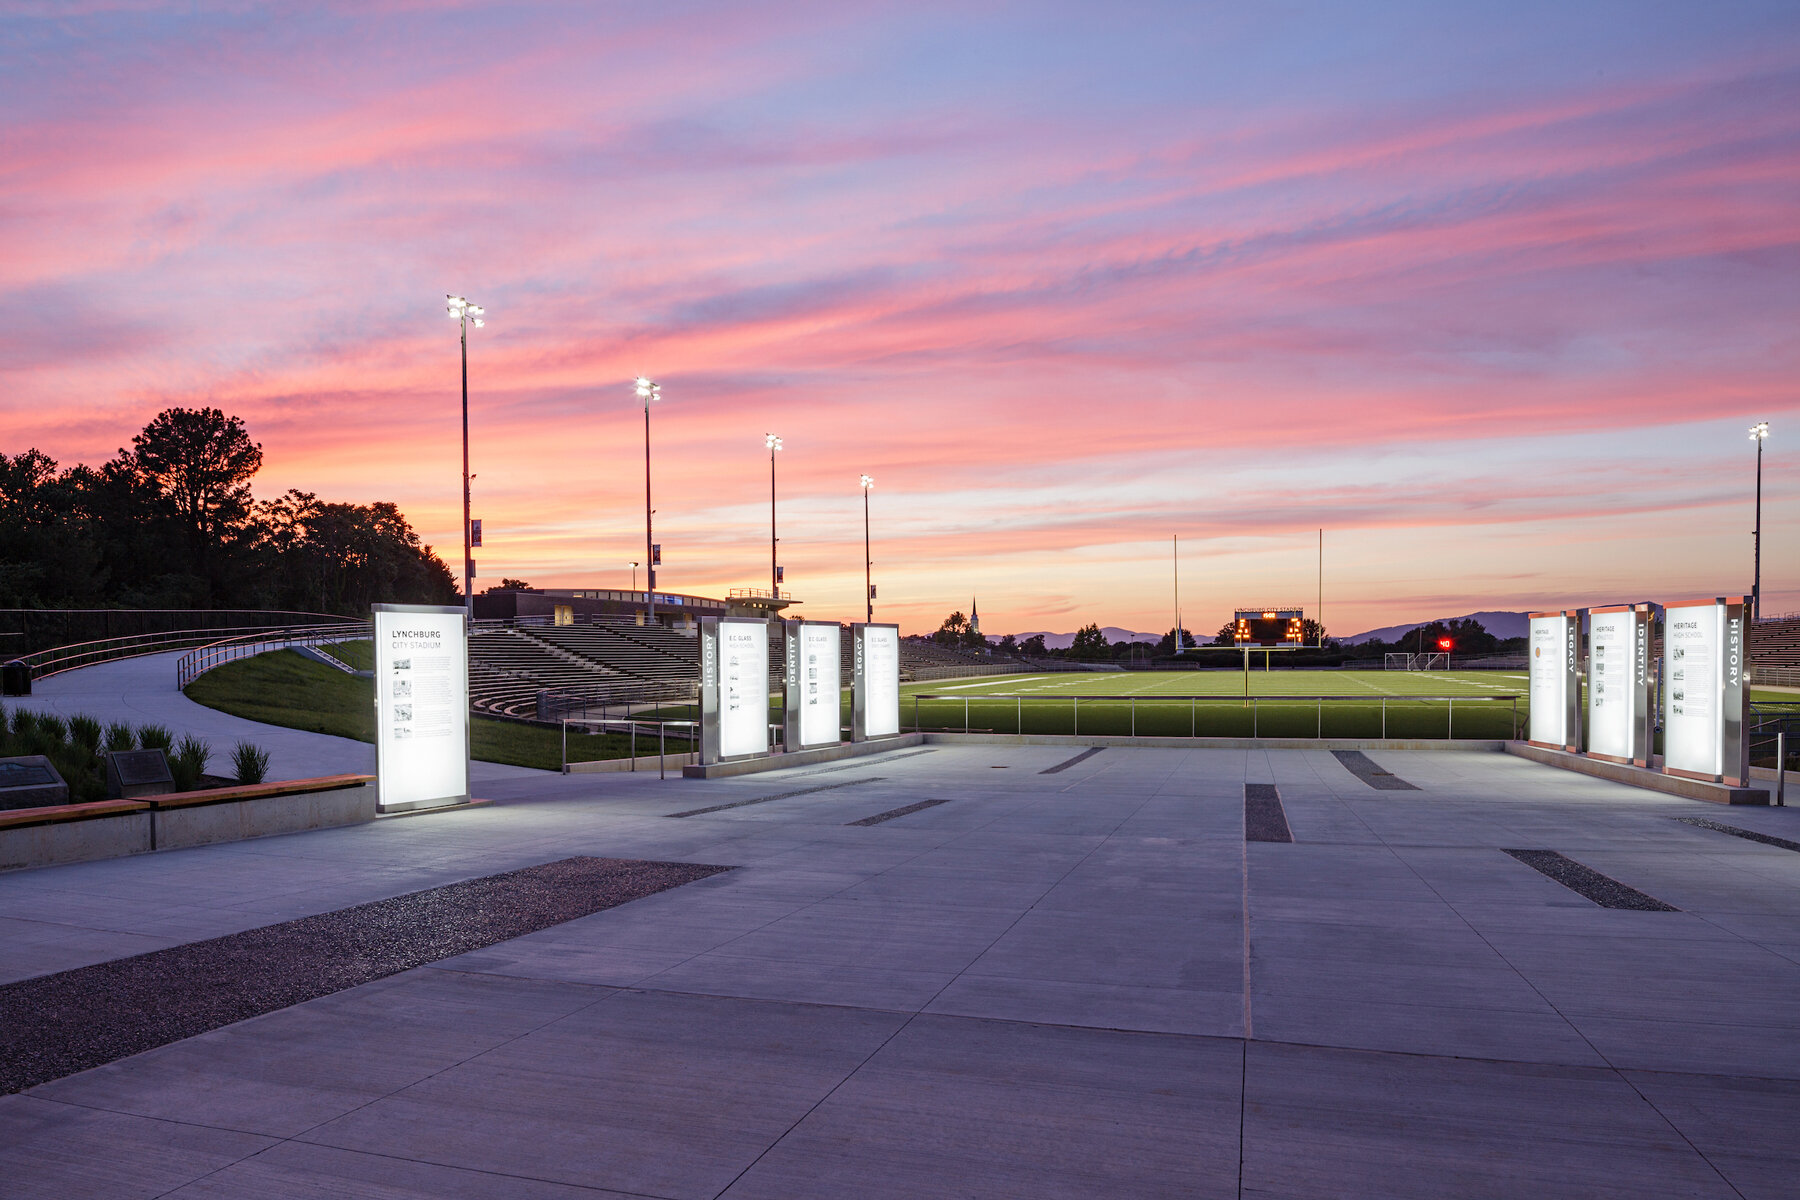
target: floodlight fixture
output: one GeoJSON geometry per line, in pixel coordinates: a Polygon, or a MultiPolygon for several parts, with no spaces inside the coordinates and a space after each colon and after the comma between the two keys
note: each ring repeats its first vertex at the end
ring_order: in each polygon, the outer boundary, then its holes
{"type": "Polygon", "coordinates": [[[782,438],[772,433],[765,435],[765,444],[772,452],[782,450],[782,438]]]}

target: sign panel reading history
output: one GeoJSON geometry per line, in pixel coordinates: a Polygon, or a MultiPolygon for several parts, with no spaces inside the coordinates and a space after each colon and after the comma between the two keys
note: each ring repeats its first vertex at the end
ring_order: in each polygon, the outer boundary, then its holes
{"type": "Polygon", "coordinates": [[[1576,660],[1579,632],[1579,612],[1530,613],[1528,647],[1529,741],[1541,747],[1577,749],[1579,685],[1576,660]]]}
{"type": "Polygon", "coordinates": [[[1665,606],[1663,669],[1664,767],[1667,772],[1747,785],[1748,768],[1743,735],[1745,636],[1742,598],[1720,598],[1665,606]]]}
{"type": "MultiPolygon", "coordinates": [[[[840,627],[834,623],[802,622],[799,627],[799,653],[795,678],[799,715],[799,743],[803,748],[840,742],[841,669],[840,658],[840,627]]],[[[790,693],[789,704],[796,703],[796,697],[790,693]]]]}
{"type": "Polygon", "coordinates": [[[462,607],[374,605],[373,617],[379,810],[392,811],[465,802],[469,795],[468,692],[466,613],[462,607]]]}
{"type": "Polygon", "coordinates": [[[1613,761],[1649,765],[1649,605],[1629,605],[1590,609],[1587,684],[1588,754],[1613,761]]]}
{"type": "Polygon", "coordinates": [[[718,746],[721,759],[769,752],[769,672],[768,627],[763,621],[719,619],[718,625],[718,746]]]}
{"type": "Polygon", "coordinates": [[[898,625],[889,624],[860,624],[853,625],[853,740],[859,741],[871,738],[896,735],[900,732],[899,681],[900,662],[898,625]]]}

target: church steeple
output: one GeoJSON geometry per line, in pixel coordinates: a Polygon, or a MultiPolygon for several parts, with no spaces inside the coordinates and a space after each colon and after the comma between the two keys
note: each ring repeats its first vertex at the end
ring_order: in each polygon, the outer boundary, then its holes
{"type": "Polygon", "coordinates": [[[979,616],[976,600],[972,597],[969,625],[971,632],[977,635],[980,634],[979,616]]]}

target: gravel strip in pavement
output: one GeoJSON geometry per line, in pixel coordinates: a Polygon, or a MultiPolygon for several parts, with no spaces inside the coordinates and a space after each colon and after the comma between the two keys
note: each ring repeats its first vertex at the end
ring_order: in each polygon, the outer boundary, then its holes
{"type": "Polygon", "coordinates": [[[1677,912],[1677,908],[1619,882],[1557,852],[1545,850],[1505,849],[1503,852],[1603,908],[1624,910],[1677,912]]]}
{"type": "Polygon", "coordinates": [[[574,857],[0,986],[0,1094],[8,1094],[224,1026],[555,925],[731,869],[723,866],[587,857],[574,857]]]}
{"type": "Polygon", "coordinates": [[[862,827],[871,826],[950,802],[948,798],[941,799],[929,799],[862,819],[846,823],[846,827],[862,827]]]}
{"type": "Polygon", "coordinates": [[[1682,823],[1723,833],[1758,843],[1773,846],[1791,851],[1800,851],[1800,843],[1775,836],[1744,829],[1703,818],[1690,817],[1671,818],[1682,823]]]}
{"type": "Polygon", "coordinates": [[[1393,791],[1415,791],[1421,789],[1382,768],[1361,751],[1333,750],[1333,754],[1342,765],[1358,778],[1376,790],[1393,791]]]}
{"type": "Polygon", "coordinates": [[[1091,747],[1072,757],[1051,767],[1041,770],[1039,774],[1052,774],[1059,773],[1101,752],[1106,747],[1091,747]]]}
{"type": "Polygon", "coordinates": [[[1245,837],[1247,841],[1279,843],[1292,843],[1293,839],[1277,787],[1271,784],[1245,783],[1245,837]]]}
{"type": "Polygon", "coordinates": [[[882,781],[883,777],[867,777],[858,779],[800,789],[674,813],[665,815],[671,818],[683,818],[740,808],[820,792],[859,785],[865,783],[882,781]]]}

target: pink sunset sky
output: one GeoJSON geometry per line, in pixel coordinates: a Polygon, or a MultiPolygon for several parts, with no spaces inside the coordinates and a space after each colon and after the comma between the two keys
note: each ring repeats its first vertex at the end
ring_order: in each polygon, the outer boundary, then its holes
{"type": "Polygon", "coordinates": [[[1317,529],[1325,532],[1325,620],[1333,633],[1472,611],[1685,598],[1750,590],[1754,421],[1772,423],[1764,461],[1764,612],[1800,609],[1800,7],[1783,3],[1208,4],[542,3],[171,4],[10,3],[0,9],[2,450],[99,464],[163,407],[213,405],[244,418],[265,454],[259,497],[297,486],[333,500],[394,500],[453,567],[460,544],[458,358],[446,291],[487,306],[470,348],[475,514],[486,523],[478,588],[512,575],[542,586],[626,587],[643,542],[643,431],[632,376],[663,384],[653,423],[662,588],[706,595],[768,583],[768,431],[779,433],[782,560],[806,616],[861,619],[863,473],[871,474],[877,616],[917,633],[978,595],[986,632],[1173,624],[1169,540],[1180,534],[1185,623],[1207,635],[1239,604],[1316,604],[1317,529]]]}

